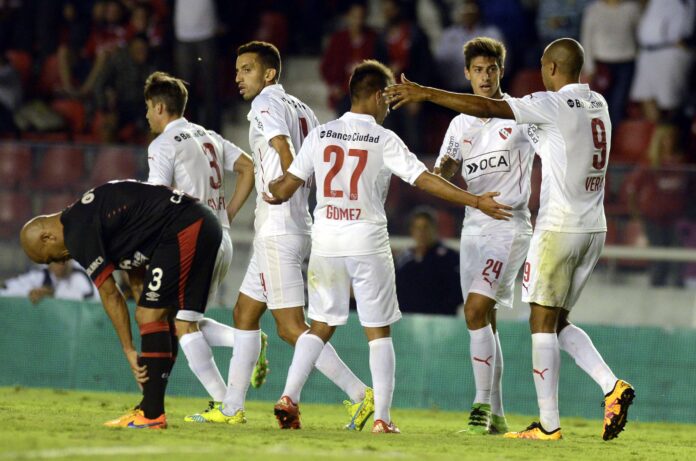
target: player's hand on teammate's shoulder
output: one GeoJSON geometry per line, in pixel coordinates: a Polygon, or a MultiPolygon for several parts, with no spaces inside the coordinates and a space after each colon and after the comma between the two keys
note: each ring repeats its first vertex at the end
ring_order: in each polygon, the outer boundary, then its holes
{"type": "Polygon", "coordinates": [[[383,95],[385,102],[391,105],[393,109],[397,109],[408,103],[420,102],[426,100],[428,96],[427,87],[418,84],[407,79],[405,75],[402,72],[401,77],[402,83],[390,86],[385,89],[383,95]]]}
{"type": "Polygon", "coordinates": [[[278,205],[283,203],[283,200],[277,198],[266,192],[263,192],[262,197],[264,201],[272,205],[278,205]]]}
{"type": "Polygon", "coordinates": [[[487,192],[479,196],[478,204],[477,208],[487,215],[498,220],[507,220],[513,215],[509,212],[505,210],[512,210],[510,206],[501,204],[495,201],[493,198],[501,194],[498,192],[487,192]]]}

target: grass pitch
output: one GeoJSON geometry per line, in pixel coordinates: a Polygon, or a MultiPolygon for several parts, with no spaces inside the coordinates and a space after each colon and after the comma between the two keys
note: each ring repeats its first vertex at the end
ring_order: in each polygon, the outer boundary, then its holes
{"type": "MultiPolygon", "coordinates": [[[[185,414],[204,410],[206,401],[196,398],[173,397],[167,398],[169,430],[164,431],[110,429],[100,426],[103,421],[118,416],[139,398],[133,394],[124,394],[21,388],[0,388],[0,459],[143,460],[286,460],[454,460],[595,460],[599,459],[650,460],[696,459],[695,425],[629,422],[627,429],[618,439],[608,442],[601,441],[601,411],[596,420],[563,418],[564,440],[557,442],[539,442],[507,440],[497,436],[467,436],[455,433],[465,425],[467,414],[437,411],[393,409],[393,418],[402,430],[400,435],[373,435],[367,429],[360,434],[341,429],[348,419],[343,407],[338,405],[301,404],[304,429],[297,431],[280,431],[272,414],[272,402],[249,402],[247,412],[248,424],[241,426],[184,423],[182,419],[185,414]]],[[[507,416],[512,429],[522,429],[532,420],[527,416],[507,416]]]]}

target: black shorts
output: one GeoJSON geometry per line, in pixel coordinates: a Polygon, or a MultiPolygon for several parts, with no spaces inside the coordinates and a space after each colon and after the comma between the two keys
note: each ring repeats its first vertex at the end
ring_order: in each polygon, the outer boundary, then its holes
{"type": "Polygon", "coordinates": [[[215,262],[222,238],[222,229],[216,216],[205,206],[199,203],[195,203],[182,213],[163,234],[161,239],[153,253],[144,279],[143,290],[138,306],[149,308],[175,308],[179,310],[192,311],[202,314],[205,310],[208,299],[215,262]]]}

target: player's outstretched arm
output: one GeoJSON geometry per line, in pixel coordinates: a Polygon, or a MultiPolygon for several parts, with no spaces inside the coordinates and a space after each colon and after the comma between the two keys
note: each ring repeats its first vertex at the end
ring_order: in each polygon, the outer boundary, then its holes
{"type": "Polygon", "coordinates": [[[233,171],[239,175],[236,179],[235,189],[226,209],[230,223],[232,221],[247,199],[254,187],[254,168],[253,161],[248,154],[242,153],[238,159],[234,162],[233,171]]]}
{"type": "Polygon", "coordinates": [[[292,163],[295,157],[294,149],[292,145],[288,136],[282,135],[278,135],[271,139],[270,142],[271,146],[277,151],[280,158],[281,167],[284,174],[292,163]]]}
{"type": "Polygon", "coordinates": [[[405,104],[415,102],[428,101],[461,113],[483,118],[514,119],[514,115],[509,105],[503,100],[497,100],[469,94],[455,93],[431,87],[426,87],[410,81],[402,73],[401,77],[402,83],[388,87],[384,91],[385,101],[390,104],[394,104],[393,108],[397,109],[405,104]]]}
{"type": "Polygon", "coordinates": [[[304,183],[304,181],[290,173],[286,172],[283,175],[273,180],[269,184],[269,189],[272,195],[272,197],[264,192],[263,200],[271,204],[280,204],[290,199],[297,189],[299,189],[304,183]]]}
{"type": "Polygon", "coordinates": [[[148,381],[146,367],[138,365],[138,354],[133,344],[130,325],[130,319],[129,314],[125,300],[116,283],[111,274],[102,284],[99,289],[100,297],[104,308],[107,314],[110,318],[121,343],[125,355],[136,380],[140,384],[148,381]]]}
{"type": "Polygon", "coordinates": [[[473,207],[479,209],[487,215],[495,219],[502,220],[506,220],[513,215],[507,211],[512,207],[495,202],[494,197],[500,194],[497,192],[488,192],[479,196],[472,194],[457,187],[438,176],[426,171],[422,173],[414,183],[416,186],[437,197],[462,205],[473,207]]]}

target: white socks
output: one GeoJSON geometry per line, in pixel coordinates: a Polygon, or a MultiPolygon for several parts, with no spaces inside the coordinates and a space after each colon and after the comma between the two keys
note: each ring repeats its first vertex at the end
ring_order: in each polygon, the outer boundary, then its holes
{"type": "Polygon", "coordinates": [[[480,403],[491,404],[491,390],[493,382],[496,354],[496,339],[490,324],[485,327],[475,330],[469,330],[470,338],[470,355],[475,382],[476,392],[474,403],[480,403]]]}
{"type": "Polygon", "coordinates": [[[366,385],[356,376],[340,358],[330,343],[326,343],[322,351],[317,360],[315,365],[318,370],[345,392],[354,403],[363,400],[365,396],[366,385]]]}
{"type": "Polygon", "coordinates": [[[228,374],[228,386],[223,401],[224,404],[222,412],[228,416],[232,416],[239,410],[244,409],[244,404],[247,391],[250,384],[250,379],[261,349],[261,341],[260,330],[242,330],[230,328],[234,333],[234,342],[236,346],[233,351],[228,374]]]}
{"type": "Polygon", "coordinates": [[[391,336],[370,341],[369,343],[370,351],[370,357],[369,361],[373,384],[375,409],[374,416],[375,421],[382,420],[387,423],[391,423],[390,412],[390,408],[392,401],[395,384],[395,354],[391,336]]]}
{"type": "Polygon", "coordinates": [[[285,388],[282,395],[287,396],[295,403],[299,403],[301,391],[309,376],[314,368],[317,361],[325,346],[323,340],[315,335],[305,332],[298,339],[296,343],[292,362],[288,372],[285,388]]]}
{"type": "Polygon", "coordinates": [[[558,408],[558,388],[560,361],[560,349],[556,333],[533,333],[532,338],[532,353],[533,375],[540,412],[540,423],[546,431],[551,432],[560,427],[560,420],[558,408]]]}
{"type": "Polygon", "coordinates": [[[496,349],[495,356],[495,364],[493,372],[493,379],[490,396],[491,406],[491,411],[493,415],[504,416],[502,393],[502,381],[504,362],[498,331],[495,334],[496,349]]]}
{"type": "Polygon", "coordinates": [[[584,371],[601,387],[604,394],[609,393],[613,388],[617,380],[617,378],[610,369],[594,346],[590,338],[583,330],[572,324],[570,324],[562,329],[558,337],[560,348],[568,353],[575,361],[578,366],[584,371]]]}
{"type": "Polygon", "coordinates": [[[179,340],[179,344],[187,359],[190,368],[214,401],[220,401],[224,398],[226,391],[226,386],[213,358],[212,351],[206,340],[201,332],[196,332],[183,335],[179,340]]]}
{"type": "Polygon", "coordinates": [[[218,322],[209,318],[203,318],[198,322],[199,328],[209,346],[214,347],[234,347],[234,329],[227,325],[218,322]]]}

